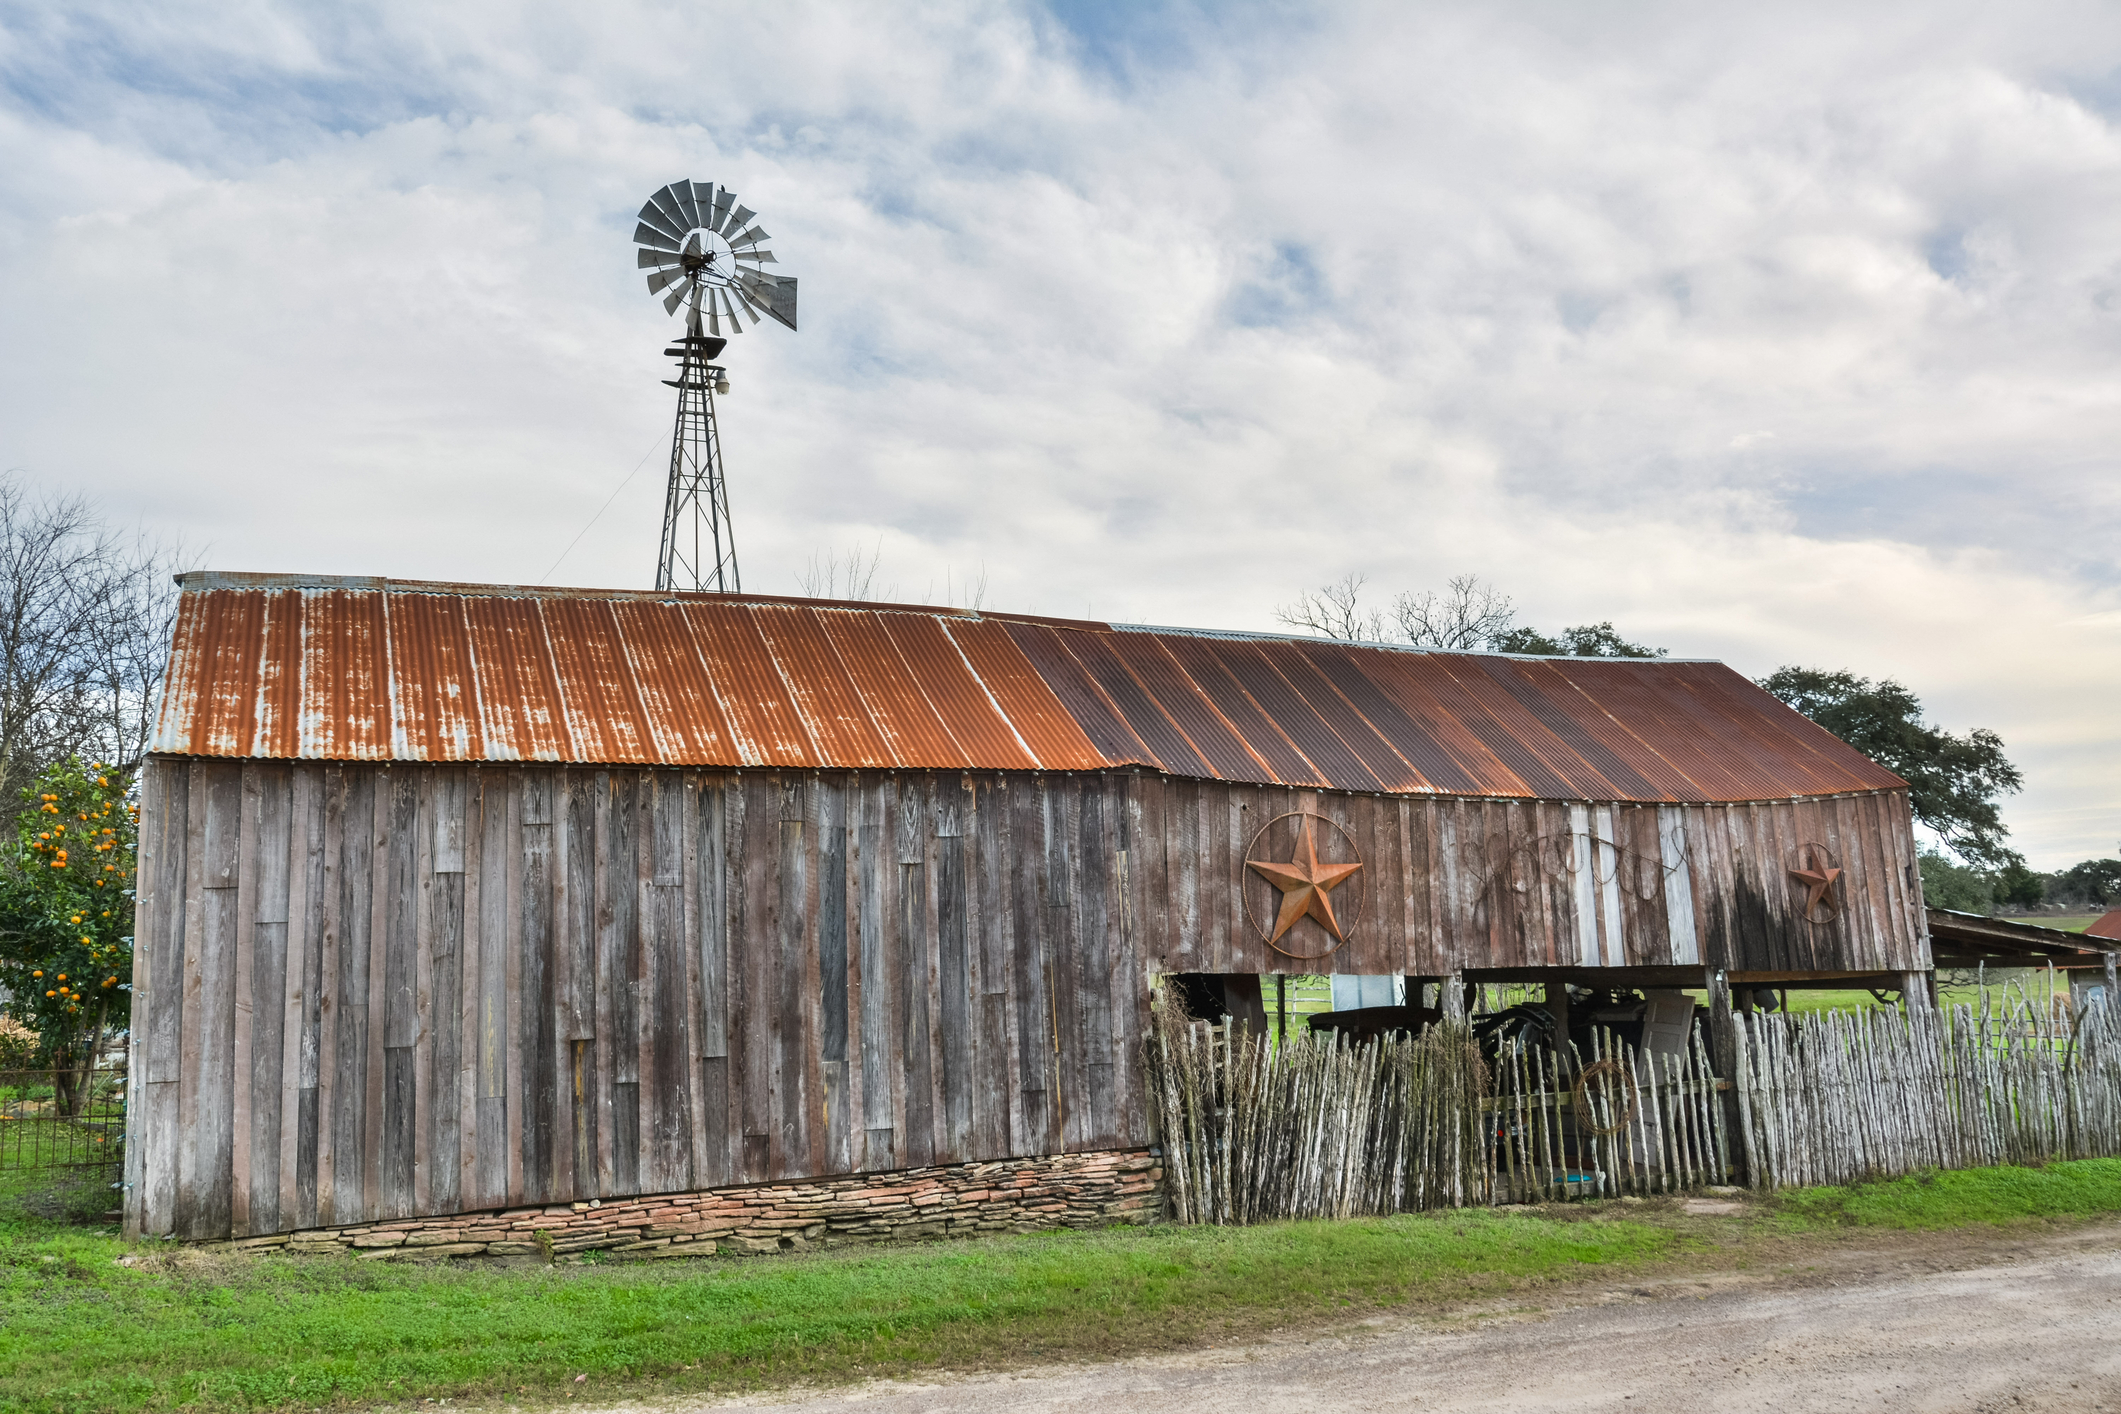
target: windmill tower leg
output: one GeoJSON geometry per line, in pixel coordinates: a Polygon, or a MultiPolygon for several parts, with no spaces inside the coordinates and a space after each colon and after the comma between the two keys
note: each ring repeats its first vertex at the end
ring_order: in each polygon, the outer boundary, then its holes
{"type": "Polygon", "coordinates": [[[696,326],[682,342],[683,362],[678,380],[663,380],[679,389],[656,584],[657,589],[720,592],[742,592],[730,516],[714,404],[715,385],[725,371],[709,361],[723,341],[700,337],[696,326]]]}

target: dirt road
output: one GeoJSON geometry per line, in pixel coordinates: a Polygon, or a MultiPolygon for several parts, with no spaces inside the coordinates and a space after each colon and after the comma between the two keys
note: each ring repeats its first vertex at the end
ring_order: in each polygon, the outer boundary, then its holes
{"type": "Polygon", "coordinates": [[[1895,1254],[1852,1252],[1821,1268],[1775,1274],[1730,1273],[1611,1291],[1577,1291],[1570,1302],[1548,1311],[1462,1313],[1454,1320],[1371,1324],[1360,1330],[1214,1351],[954,1378],[931,1384],[881,1382],[831,1391],[794,1391],[733,1402],[787,1411],[860,1409],[861,1414],[967,1410],[967,1414],[1069,1414],[1120,1409],[1213,1410],[1217,1414],[1301,1414],[1305,1411],[1713,1411],[1718,1414],[1758,1411],[2121,1411],[2121,1226],[2106,1224],[2027,1245],[2021,1252],[1960,1270],[1921,1270],[1895,1254]]]}

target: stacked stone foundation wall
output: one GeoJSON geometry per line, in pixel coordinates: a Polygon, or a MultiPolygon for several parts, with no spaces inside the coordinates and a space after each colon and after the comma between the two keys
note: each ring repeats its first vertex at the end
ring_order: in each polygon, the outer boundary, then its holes
{"type": "Polygon", "coordinates": [[[325,1228],[211,1244],[218,1249],[411,1260],[481,1257],[533,1257],[549,1261],[580,1260],[591,1252],[635,1259],[684,1258],[724,1252],[772,1252],[866,1242],[919,1240],[1151,1222],[1162,1215],[1162,1167],[1153,1151],[1145,1149],[1051,1156],[679,1193],[482,1211],[325,1228]]]}

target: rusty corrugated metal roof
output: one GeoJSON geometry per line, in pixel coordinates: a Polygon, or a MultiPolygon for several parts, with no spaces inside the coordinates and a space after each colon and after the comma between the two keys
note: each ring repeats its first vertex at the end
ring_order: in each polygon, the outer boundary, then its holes
{"type": "Polygon", "coordinates": [[[1721,664],[1701,661],[1571,659],[1422,651],[1275,636],[1123,626],[927,607],[777,598],[198,573],[186,576],[154,750],[166,754],[369,761],[564,761],[601,764],[1078,771],[1140,766],[1180,776],[1388,793],[1689,802],[1750,800],[1900,788],[1904,783],[1721,664]]]}

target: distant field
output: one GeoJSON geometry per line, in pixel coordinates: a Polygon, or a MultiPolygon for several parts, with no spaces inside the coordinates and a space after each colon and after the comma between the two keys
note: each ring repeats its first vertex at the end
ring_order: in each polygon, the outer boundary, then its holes
{"type": "Polygon", "coordinates": [[[2006,917],[2004,921],[2015,922],[2072,932],[2081,932],[2099,917],[2104,915],[2095,914],[2084,916],[2042,916],[2006,917]]]}

